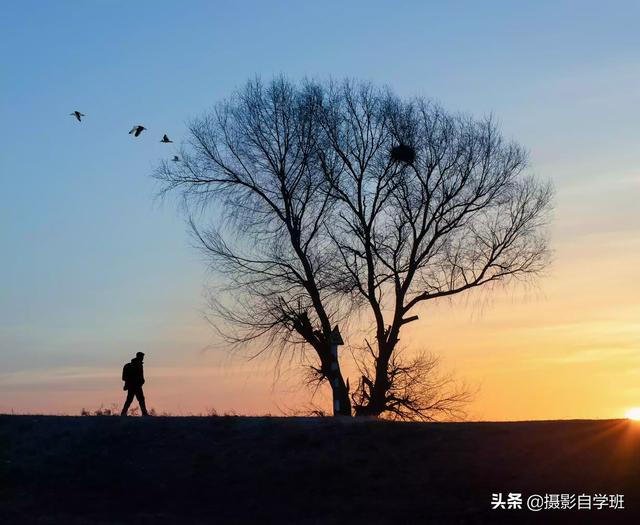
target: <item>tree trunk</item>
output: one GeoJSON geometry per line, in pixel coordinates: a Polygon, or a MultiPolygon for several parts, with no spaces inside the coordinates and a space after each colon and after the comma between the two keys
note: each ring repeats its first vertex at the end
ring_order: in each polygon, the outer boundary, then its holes
{"type": "Polygon", "coordinates": [[[341,374],[339,374],[333,378],[332,384],[333,404],[333,416],[345,416],[352,417],[351,408],[351,403],[347,386],[344,381],[341,374]]]}
{"type": "Polygon", "coordinates": [[[348,389],[340,370],[337,351],[337,345],[333,344],[331,346],[331,362],[330,381],[333,397],[333,416],[352,416],[351,409],[351,404],[348,389]]]}
{"type": "Polygon", "coordinates": [[[374,382],[369,381],[368,384],[370,390],[368,402],[367,404],[356,409],[356,416],[373,416],[377,417],[385,411],[386,407],[386,395],[390,386],[388,378],[388,373],[389,359],[394,349],[395,345],[390,346],[391,345],[380,345],[380,356],[377,360],[376,365],[376,370],[374,382]]]}

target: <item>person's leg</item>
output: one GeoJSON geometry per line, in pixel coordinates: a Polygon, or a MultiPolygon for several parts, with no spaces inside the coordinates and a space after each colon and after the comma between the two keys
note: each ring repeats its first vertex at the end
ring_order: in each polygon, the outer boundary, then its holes
{"type": "Polygon", "coordinates": [[[141,411],[143,416],[147,416],[148,414],[146,407],[145,400],[142,388],[141,386],[139,389],[137,389],[135,394],[140,406],[141,411]]]}
{"type": "Polygon", "coordinates": [[[134,392],[130,389],[127,393],[127,397],[125,403],[121,412],[121,416],[126,416],[129,408],[133,400],[134,396],[134,392]]]}

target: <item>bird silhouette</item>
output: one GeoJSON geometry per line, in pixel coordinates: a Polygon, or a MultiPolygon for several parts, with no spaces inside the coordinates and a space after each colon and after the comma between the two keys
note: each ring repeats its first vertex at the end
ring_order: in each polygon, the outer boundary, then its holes
{"type": "Polygon", "coordinates": [[[134,126],[129,133],[129,134],[133,134],[136,138],[137,137],[142,133],[142,131],[148,129],[143,126],[139,125],[135,126],[134,126]]]}
{"type": "Polygon", "coordinates": [[[168,138],[167,134],[164,134],[162,140],[159,142],[166,143],[173,143],[173,141],[168,138]]]}
{"type": "Polygon", "coordinates": [[[176,155],[175,154],[172,160],[174,162],[179,162],[180,160],[180,158],[176,155]]]}
{"type": "Polygon", "coordinates": [[[70,116],[74,116],[79,122],[81,122],[81,118],[85,116],[85,115],[80,112],[76,110],[70,114],[70,116]]]}

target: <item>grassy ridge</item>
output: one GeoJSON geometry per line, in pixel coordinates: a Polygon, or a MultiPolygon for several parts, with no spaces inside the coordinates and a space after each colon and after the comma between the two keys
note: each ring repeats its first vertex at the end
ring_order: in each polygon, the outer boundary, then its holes
{"type": "Polygon", "coordinates": [[[323,523],[640,523],[640,424],[622,420],[482,423],[404,424],[367,420],[338,420],[318,418],[168,417],[147,418],[26,416],[0,416],[0,523],[77,524],[101,524],[323,523]],[[556,511],[490,511],[491,492],[625,494],[626,510],[556,511]]]}

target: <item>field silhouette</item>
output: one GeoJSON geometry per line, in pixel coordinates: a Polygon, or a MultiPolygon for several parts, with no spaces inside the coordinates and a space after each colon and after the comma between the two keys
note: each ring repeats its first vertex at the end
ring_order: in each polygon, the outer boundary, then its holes
{"type": "Polygon", "coordinates": [[[364,523],[372,524],[527,523],[637,523],[640,516],[640,424],[625,420],[582,420],[500,423],[397,423],[366,419],[239,417],[165,417],[141,418],[37,416],[0,416],[0,524],[151,524],[270,523],[315,524],[364,523]],[[495,492],[596,494],[625,494],[625,509],[532,511],[524,510],[491,510],[491,495],[495,492]]]}

